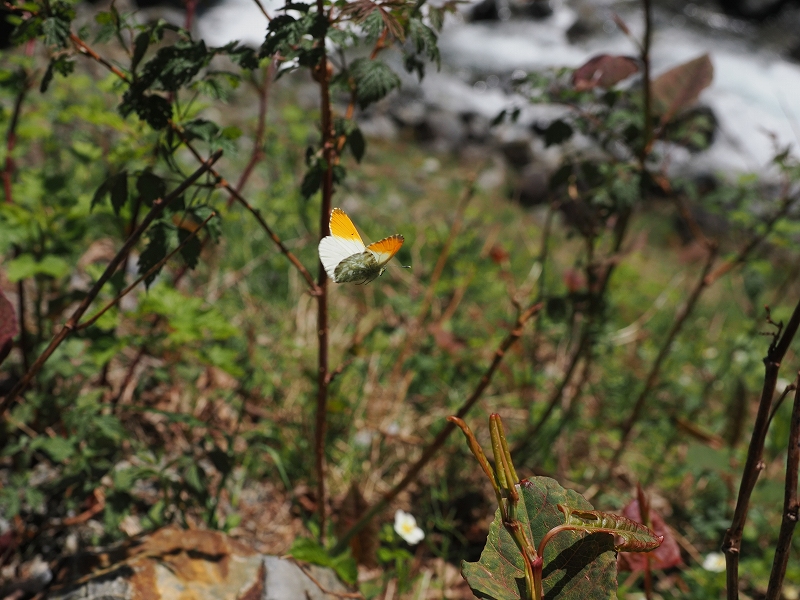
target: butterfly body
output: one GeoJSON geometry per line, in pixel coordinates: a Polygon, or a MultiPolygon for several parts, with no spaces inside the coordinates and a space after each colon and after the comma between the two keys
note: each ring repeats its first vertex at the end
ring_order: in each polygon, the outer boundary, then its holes
{"type": "Polygon", "coordinates": [[[331,235],[323,238],[319,244],[319,253],[320,259],[329,277],[336,283],[351,282],[361,284],[368,283],[383,274],[386,265],[402,246],[404,239],[402,235],[393,235],[372,244],[365,246],[353,223],[342,209],[334,208],[331,213],[330,224],[331,235]]]}

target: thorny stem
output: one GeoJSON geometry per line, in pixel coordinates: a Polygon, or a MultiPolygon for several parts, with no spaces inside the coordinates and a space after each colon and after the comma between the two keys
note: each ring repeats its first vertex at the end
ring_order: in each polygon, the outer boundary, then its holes
{"type": "Polygon", "coordinates": [[[792,539],[800,511],[800,501],[798,501],[798,469],[800,469],[800,386],[796,389],[790,424],[790,432],[787,456],[784,503],[782,521],[776,546],[774,559],[765,600],[779,600],[791,550],[792,539]]]}
{"type": "MultiPolygon", "coordinates": [[[[317,480],[317,498],[320,534],[320,542],[325,543],[326,531],[325,441],[327,425],[327,405],[329,384],[328,373],[328,335],[327,274],[321,262],[318,260],[317,297],[318,308],[317,316],[318,360],[317,373],[318,383],[315,426],[315,468],[317,480]]],[[[333,169],[337,156],[329,86],[330,76],[329,70],[330,66],[325,45],[326,37],[325,33],[317,43],[321,45],[321,55],[319,63],[315,69],[320,89],[322,149],[326,167],[322,180],[322,203],[320,211],[320,239],[330,234],[329,225],[333,192],[333,169]]],[[[324,13],[324,0],[317,0],[317,11],[321,17],[324,13]]]]}
{"type": "Polygon", "coordinates": [[[79,52],[91,57],[96,61],[103,65],[125,82],[130,83],[128,76],[123,73],[120,69],[99,55],[87,44],[83,40],[73,33],[70,33],[70,39],[79,52]]]}
{"type": "MultiPolygon", "coordinates": [[[[443,428],[436,437],[423,451],[422,455],[408,470],[402,480],[389,491],[360,518],[338,541],[335,547],[330,551],[334,557],[344,551],[352,538],[362,530],[372,519],[376,515],[387,507],[391,501],[413,481],[427,464],[436,454],[457,425],[451,420],[443,428]]],[[[495,352],[492,362],[478,383],[474,391],[461,407],[455,416],[462,419],[480,398],[490,383],[495,372],[509,349],[521,336],[525,323],[540,311],[543,303],[536,303],[520,314],[514,326],[495,352]]]]}
{"type": "Polygon", "coordinates": [[[749,507],[749,502],[754,488],[763,467],[762,458],[765,441],[768,429],[770,410],[781,363],[800,325],[800,302],[798,302],[780,338],[772,343],[764,360],[765,368],[765,376],[760,401],[741,481],[731,526],[727,531],[722,544],[722,550],[725,554],[727,571],[726,580],[728,600],[737,600],[739,596],[739,581],[738,568],[742,537],[749,507]]]}
{"type": "Polygon", "coordinates": [[[155,200],[152,207],[140,224],[132,233],[111,261],[68,320],[31,367],[0,403],[0,415],[4,413],[16,398],[29,384],[39,371],[43,365],[56,349],[77,326],[80,319],[97,296],[105,284],[111,277],[153,220],[157,218],[170,203],[182,194],[198,179],[211,169],[212,165],[221,157],[223,151],[217,151],[171,193],[163,198],[155,200]]]}

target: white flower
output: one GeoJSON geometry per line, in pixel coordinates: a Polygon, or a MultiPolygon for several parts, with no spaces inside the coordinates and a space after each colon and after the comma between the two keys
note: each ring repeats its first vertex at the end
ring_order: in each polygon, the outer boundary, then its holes
{"type": "Polygon", "coordinates": [[[718,573],[726,570],[726,562],[724,554],[720,552],[712,552],[707,555],[703,562],[703,568],[708,571],[718,573]]]}
{"type": "Polygon", "coordinates": [[[423,539],[425,535],[421,528],[418,527],[414,516],[402,510],[397,510],[395,516],[394,529],[398,535],[411,545],[416,545],[423,539]]]}

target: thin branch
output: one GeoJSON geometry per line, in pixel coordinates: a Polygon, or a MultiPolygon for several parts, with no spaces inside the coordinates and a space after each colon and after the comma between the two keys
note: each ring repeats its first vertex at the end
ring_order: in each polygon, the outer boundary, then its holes
{"type": "MultiPolygon", "coordinates": [[[[260,215],[229,182],[214,169],[210,171],[219,181],[219,185],[223,187],[251,212],[282,252],[299,271],[309,285],[312,295],[317,295],[319,290],[309,272],[271,229],[260,215]]],[[[129,82],[125,74],[94,51],[82,40],[71,32],[70,37],[74,44],[84,53],[105,66],[123,80],[129,82]]],[[[204,159],[190,144],[180,127],[170,120],[170,126],[179,136],[199,162],[203,163],[204,159]]]]}
{"type": "MultiPolygon", "coordinates": [[[[325,480],[326,471],[325,456],[325,441],[327,426],[327,407],[329,383],[328,370],[329,331],[328,327],[327,274],[322,264],[318,259],[317,297],[317,328],[318,350],[317,373],[317,395],[315,411],[315,470],[317,481],[317,498],[320,542],[324,544],[326,536],[327,498],[325,480]]],[[[329,223],[332,206],[333,186],[333,168],[338,159],[329,86],[332,68],[328,58],[325,34],[315,42],[320,45],[320,60],[313,70],[313,74],[320,87],[320,120],[322,143],[322,152],[326,167],[322,180],[321,188],[322,198],[320,212],[320,239],[330,234],[329,223]]],[[[324,0],[317,0],[316,6],[319,17],[325,14],[324,0]]]]}
{"type": "Polygon", "coordinates": [[[268,21],[269,21],[273,20],[267,12],[260,0],[254,0],[254,1],[265,17],[268,21]]]}
{"type": "Polygon", "coordinates": [[[31,83],[25,71],[21,69],[20,73],[24,79],[15,100],[12,115],[10,120],[6,137],[6,153],[5,166],[2,172],[3,187],[5,195],[5,201],[9,204],[13,203],[12,186],[12,178],[15,168],[15,164],[12,155],[14,149],[16,145],[16,131],[23,102],[26,95],[31,86],[31,83]]]}
{"type": "Polygon", "coordinates": [[[764,360],[765,368],[765,376],[760,401],[741,481],[731,526],[727,531],[722,544],[722,549],[726,556],[727,577],[727,600],[737,600],[739,580],[738,569],[742,538],[748,512],[750,499],[763,466],[762,459],[765,441],[768,430],[769,416],[778,376],[780,365],[800,325],[800,302],[798,302],[780,338],[773,341],[764,360]]]}
{"type": "Polygon", "coordinates": [[[107,68],[121,79],[127,83],[130,83],[128,76],[115,66],[98,54],[87,44],[83,40],[73,33],[70,33],[70,39],[80,53],[87,55],[107,68]]]}
{"type": "Polygon", "coordinates": [[[642,413],[647,398],[658,380],[662,364],[670,352],[675,338],[692,312],[702,293],[708,285],[707,278],[716,257],[716,248],[710,247],[708,253],[706,263],[703,269],[702,274],[683,307],[677,316],[647,376],[644,386],[636,400],[629,416],[621,427],[620,442],[609,464],[609,474],[613,471],[626,447],[631,433],[642,413]]]}
{"type": "Polygon", "coordinates": [[[798,471],[800,467],[800,389],[796,389],[795,394],[793,408],[790,424],[790,433],[788,446],[786,472],[784,505],[781,525],[775,551],[774,559],[765,600],[779,600],[791,550],[793,533],[797,523],[800,510],[800,501],[798,501],[798,471]]]}
{"type": "MultiPolygon", "coordinates": [[[[309,272],[297,258],[284,244],[280,238],[271,228],[262,217],[259,210],[253,207],[231,184],[214,169],[209,170],[218,180],[218,186],[223,187],[228,192],[254,216],[258,222],[268,235],[292,264],[296,267],[308,284],[312,295],[316,295],[320,293],[318,288],[309,272]]],[[[187,147],[199,162],[203,162],[203,158],[191,144],[185,136],[183,131],[176,125],[172,122],[171,126],[175,132],[179,135],[187,147]]]]}
{"type": "Polygon", "coordinates": [[[785,195],[780,208],[764,225],[764,231],[759,235],[754,236],[749,243],[744,246],[735,257],[722,264],[707,276],[708,282],[708,286],[727,273],[740,264],[742,264],[752,251],[771,234],[777,221],[786,216],[798,198],[794,196],[785,195]]]}
{"type": "Polygon", "coordinates": [[[153,275],[170,259],[188,244],[217,213],[213,212],[195,229],[173,250],[165,256],[137,279],[123,290],[119,294],[88,320],[77,325],[74,330],[79,331],[87,328],[94,324],[100,317],[113,307],[125,296],[143,281],[153,275]]]}
{"type": "MultiPolygon", "coordinates": [[[[331,551],[331,555],[336,556],[345,550],[353,536],[360,532],[375,516],[383,510],[418,476],[420,472],[435,455],[449,436],[458,426],[453,422],[449,420],[436,437],[423,451],[421,456],[408,470],[402,480],[389,491],[358,520],[338,541],[336,545],[331,551]]],[[[491,381],[495,372],[502,361],[506,353],[517,340],[521,337],[525,323],[538,313],[543,308],[543,303],[536,303],[520,314],[514,326],[495,352],[492,362],[484,374],[473,392],[456,413],[457,418],[462,419],[481,397],[491,381]]]]}
{"type": "Polygon", "coordinates": [[[27,387],[46,361],[70,333],[76,328],[80,319],[97,296],[104,285],[111,277],[153,220],[155,220],[171,202],[180,196],[205,173],[211,170],[212,165],[221,157],[223,151],[217,151],[199,168],[179,185],[173,192],[163,198],[154,201],[151,209],[134,232],[129,237],[108,265],[103,273],[92,287],[60,331],[53,338],[47,347],[30,368],[0,403],[0,414],[4,413],[20,393],[27,387]]]}
{"type": "MultiPolygon", "coordinates": [[[[261,85],[255,85],[258,91],[259,105],[258,119],[256,129],[253,149],[249,160],[238,180],[236,186],[236,190],[240,193],[242,192],[246,183],[253,171],[257,163],[264,158],[264,141],[266,126],[266,117],[268,105],[268,97],[271,83],[276,69],[277,61],[273,59],[263,71],[264,79],[261,85]]],[[[236,198],[231,194],[226,205],[230,208],[236,198]]]]}

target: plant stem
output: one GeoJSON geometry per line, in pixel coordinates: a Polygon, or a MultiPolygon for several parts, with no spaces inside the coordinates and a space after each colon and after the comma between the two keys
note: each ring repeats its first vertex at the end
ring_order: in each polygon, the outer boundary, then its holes
{"type": "Polygon", "coordinates": [[[212,165],[222,156],[222,150],[215,153],[199,168],[179,185],[173,192],[161,199],[154,200],[152,207],[141,223],[129,237],[81,302],[61,329],[53,338],[47,347],[30,368],[0,403],[0,416],[4,413],[21,392],[26,388],[39,371],[43,365],[56,349],[77,326],[80,319],[97,296],[104,285],[111,277],[153,220],[157,218],[170,203],[182,194],[198,179],[205,173],[210,170],[212,165]]]}
{"type": "Polygon", "coordinates": [[[780,338],[773,341],[764,360],[765,368],[765,376],[760,401],[741,481],[731,526],[727,531],[722,544],[722,549],[726,556],[727,573],[726,578],[728,600],[737,600],[739,596],[738,586],[739,582],[738,569],[742,537],[747,517],[751,495],[760,474],[764,467],[762,458],[765,441],[768,430],[770,410],[779,372],[780,365],[800,325],[800,302],[798,302],[780,338]]]}
{"type": "Polygon", "coordinates": [[[9,204],[13,204],[12,185],[12,178],[15,166],[12,154],[16,144],[16,131],[23,101],[31,85],[27,72],[21,69],[19,73],[22,79],[21,86],[15,99],[13,111],[9,124],[6,139],[6,152],[5,165],[2,172],[3,187],[5,195],[5,202],[9,204]]]}
{"type": "MultiPolygon", "coordinates": [[[[327,405],[329,384],[328,373],[328,332],[327,273],[318,259],[317,297],[318,308],[317,315],[318,358],[317,373],[318,383],[315,426],[315,467],[317,482],[317,497],[320,541],[324,544],[326,531],[325,441],[327,425],[327,405]]],[[[333,164],[337,160],[329,85],[330,78],[329,65],[325,43],[326,33],[316,42],[321,45],[320,61],[315,69],[320,87],[322,148],[326,167],[322,180],[322,203],[320,211],[320,239],[330,234],[329,225],[333,192],[333,164]]],[[[321,17],[324,13],[324,0],[317,0],[317,11],[321,17]]]]}
{"type": "Polygon", "coordinates": [[[800,501],[798,501],[798,470],[800,466],[800,386],[796,389],[790,424],[790,432],[787,457],[784,506],[781,525],[765,600],[779,600],[791,550],[791,544],[794,530],[797,523],[800,510],[800,501]]]}
{"type": "MultiPolygon", "coordinates": [[[[436,437],[423,451],[422,455],[408,470],[402,480],[389,491],[358,520],[338,541],[335,547],[331,550],[331,554],[335,556],[343,552],[347,547],[349,541],[369,523],[373,517],[386,508],[390,502],[416,478],[422,469],[430,461],[457,426],[454,421],[450,421],[443,428],[436,437]]],[[[507,351],[521,337],[524,324],[541,310],[543,303],[536,303],[520,314],[513,328],[496,350],[491,364],[478,383],[474,391],[457,412],[456,416],[460,419],[464,417],[479,399],[488,386],[507,351]]]]}

